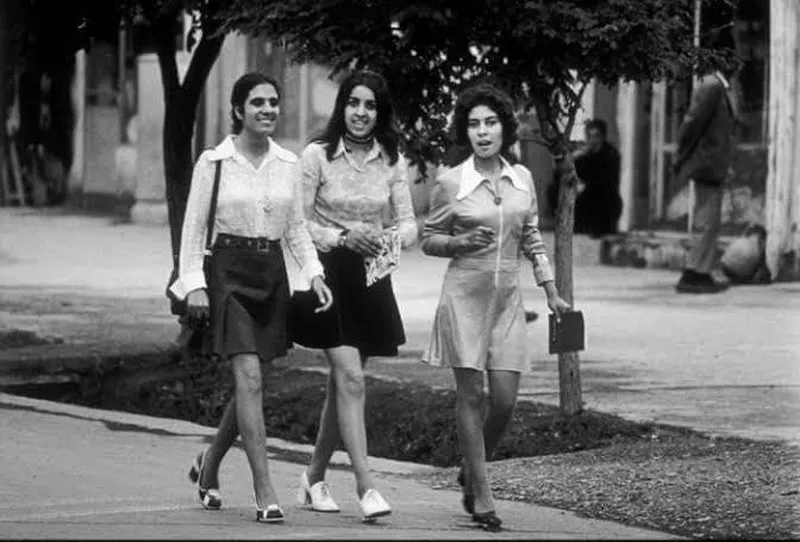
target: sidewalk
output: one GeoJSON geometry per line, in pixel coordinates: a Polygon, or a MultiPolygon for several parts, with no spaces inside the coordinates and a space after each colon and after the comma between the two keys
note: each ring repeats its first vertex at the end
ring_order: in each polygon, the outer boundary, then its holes
{"type": "MultiPolygon", "coordinates": [[[[575,270],[575,306],[584,311],[587,323],[587,350],[581,354],[582,385],[586,407],[633,418],[683,425],[713,433],[765,439],[779,439],[800,444],[800,283],[778,284],[766,287],[739,287],[715,296],[681,296],[674,293],[675,272],[578,264],[575,270]]],[[[175,336],[175,318],[169,315],[163,292],[170,265],[168,232],[164,229],[129,225],[111,227],[109,219],[0,208],[0,328],[31,329],[42,335],[62,337],[65,343],[0,351],[0,374],[24,365],[42,371],[56,358],[78,353],[91,364],[95,353],[165,347],[175,336]]],[[[447,261],[406,252],[393,279],[408,338],[399,359],[372,359],[367,370],[378,375],[425,381],[429,384],[452,387],[452,377],[447,371],[432,369],[418,362],[427,341],[447,261]]],[[[523,376],[520,395],[545,402],[558,403],[558,372],[556,358],[547,354],[546,308],[543,297],[526,270],[525,306],[539,312],[542,318],[528,328],[533,371],[523,376]]],[[[576,241],[579,262],[588,262],[586,239],[576,241]]],[[[544,235],[552,251],[552,235],[544,235]]]]}
{"type": "Polygon", "coordinates": [[[272,455],[270,470],[288,521],[282,525],[256,524],[249,469],[243,450],[233,448],[220,470],[224,505],[222,511],[203,511],[186,476],[190,462],[214,430],[187,422],[90,409],[0,394],[0,432],[0,454],[6,462],[0,486],[0,538],[119,539],[223,539],[360,539],[670,539],[670,535],[577,516],[555,509],[498,500],[497,510],[508,530],[491,534],[475,529],[461,510],[459,492],[436,490],[404,478],[401,473],[430,467],[371,459],[379,489],[395,508],[393,515],[372,525],[361,524],[351,473],[332,468],[327,477],[343,510],[341,514],[320,514],[302,510],[294,501],[297,481],[303,466],[272,455]]]}

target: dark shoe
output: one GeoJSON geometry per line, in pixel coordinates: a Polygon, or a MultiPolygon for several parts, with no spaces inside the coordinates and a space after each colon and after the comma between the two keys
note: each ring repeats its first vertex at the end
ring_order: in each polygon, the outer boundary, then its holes
{"type": "Polygon", "coordinates": [[[462,504],[466,512],[470,515],[474,515],[474,496],[468,493],[467,492],[466,488],[465,471],[463,465],[462,465],[459,471],[457,480],[462,489],[462,504]]]}
{"type": "Polygon", "coordinates": [[[477,523],[480,528],[490,532],[498,532],[502,530],[502,521],[496,515],[495,511],[490,511],[488,512],[472,514],[472,518],[473,522],[477,523]]]}
{"type": "Polygon", "coordinates": [[[283,523],[285,519],[284,513],[278,504],[274,504],[272,505],[268,505],[266,509],[257,509],[256,518],[256,522],[267,523],[283,523]]]}
{"type": "Polygon", "coordinates": [[[691,270],[685,270],[676,286],[677,293],[691,293],[696,294],[717,293],[728,289],[729,285],[715,281],[710,274],[701,273],[691,270]]]}

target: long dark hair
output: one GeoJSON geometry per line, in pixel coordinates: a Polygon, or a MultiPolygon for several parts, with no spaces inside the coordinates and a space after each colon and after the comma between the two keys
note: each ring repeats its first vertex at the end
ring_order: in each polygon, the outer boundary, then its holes
{"type": "Polygon", "coordinates": [[[469,87],[459,94],[455,105],[450,137],[453,144],[446,154],[446,162],[451,166],[458,165],[473,153],[468,136],[468,119],[470,111],[477,106],[483,105],[489,108],[497,114],[503,128],[503,139],[500,154],[512,164],[519,162],[511,149],[518,139],[517,132],[519,124],[515,117],[513,100],[506,92],[487,82],[480,82],[469,87]]]}
{"type": "Polygon", "coordinates": [[[320,135],[311,141],[325,145],[327,161],[332,161],[340,140],[346,134],[345,109],[351,93],[354,88],[360,85],[367,87],[374,93],[377,106],[377,114],[376,125],[374,130],[375,138],[388,154],[390,165],[394,165],[398,159],[398,149],[400,136],[394,125],[394,110],[391,100],[387,81],[378,73],[364,70],[354,72],[344,79],[339,88],[335,102],[334,109],[325,129],[320,135]]]}
{"type": "Polygon", "coordinates": [[[230,99],[231,109],[230,114],[232,121],[231,130],[233,134],[239,134],[243,127],[243,121],[236,116],[236,110],[243,108],[249,94],[253,88],[262,84],[268,84],[274,87],[280,101],[281,95],[281,90],[279,85],[275,79],[267,75],[260,72],[249,72],[240,77],[235,83],[232,90],[230,99]]]}

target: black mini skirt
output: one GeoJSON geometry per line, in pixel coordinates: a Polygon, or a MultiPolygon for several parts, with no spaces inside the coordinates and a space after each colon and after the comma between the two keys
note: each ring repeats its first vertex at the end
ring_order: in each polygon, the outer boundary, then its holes
{"type": "Polygon", "coordinates": [[[385,277],[369,287],[366,286],[366,273],[363,256],[344,248],[337,248],[325,253],[319,252],[319,258],[325,269],[327,283],[332,291],[334,299],[332,307],[326,312],[314,313],[319,304],[314,291],[296,291],[292,297],[289,315],[290,337],[294,343],[309,348],[326,349],[341,346],[351,346],[357,348],[364,357],[378,356],[389,357],[398,355],[398,346],[404,344],[406,339],[401,317],[393,290],[390,276],[385,277]]]}
{"type": "Polygon", "coordinates": [[[216,240],[208,264],[207,274],[210,309],[210,334],[212,353],[225,361],[234,355],[248,353],[257,354],[262,361],[269,361],[277,357],[285,356],[291,344],[288,339],[286,322],[289,305],[289,293],[288,279],[280,243],[260,238],[250,238],[224,234],[219,234],[216,240]]]}

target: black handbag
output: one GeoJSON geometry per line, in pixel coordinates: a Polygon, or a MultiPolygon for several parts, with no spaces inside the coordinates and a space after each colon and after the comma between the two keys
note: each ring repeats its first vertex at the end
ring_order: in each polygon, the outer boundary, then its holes
{"type": "MultiPolygon", "coordinates": [[[[173,254],[173,267],[167,284],[166,295],[170,302],[171,313],[176,316],[185,317],[187,313],[187,305],[186,298],[182,299],[178,299],[172,292],[170,288],[178,278],[179,274],[179,254],[173,254]]],[[[211,249],[213,231],[213,226],[215,218],[220,180],[221,172],[221,161],[217,161],[216,164],[214,182],[212,190],[211,200],[207,222],[206,251],[208,253],[211,249]]],[[[208,264],[209,256],[205,255],[203,269],[207,282],[208,280],[208,264]]]]}

